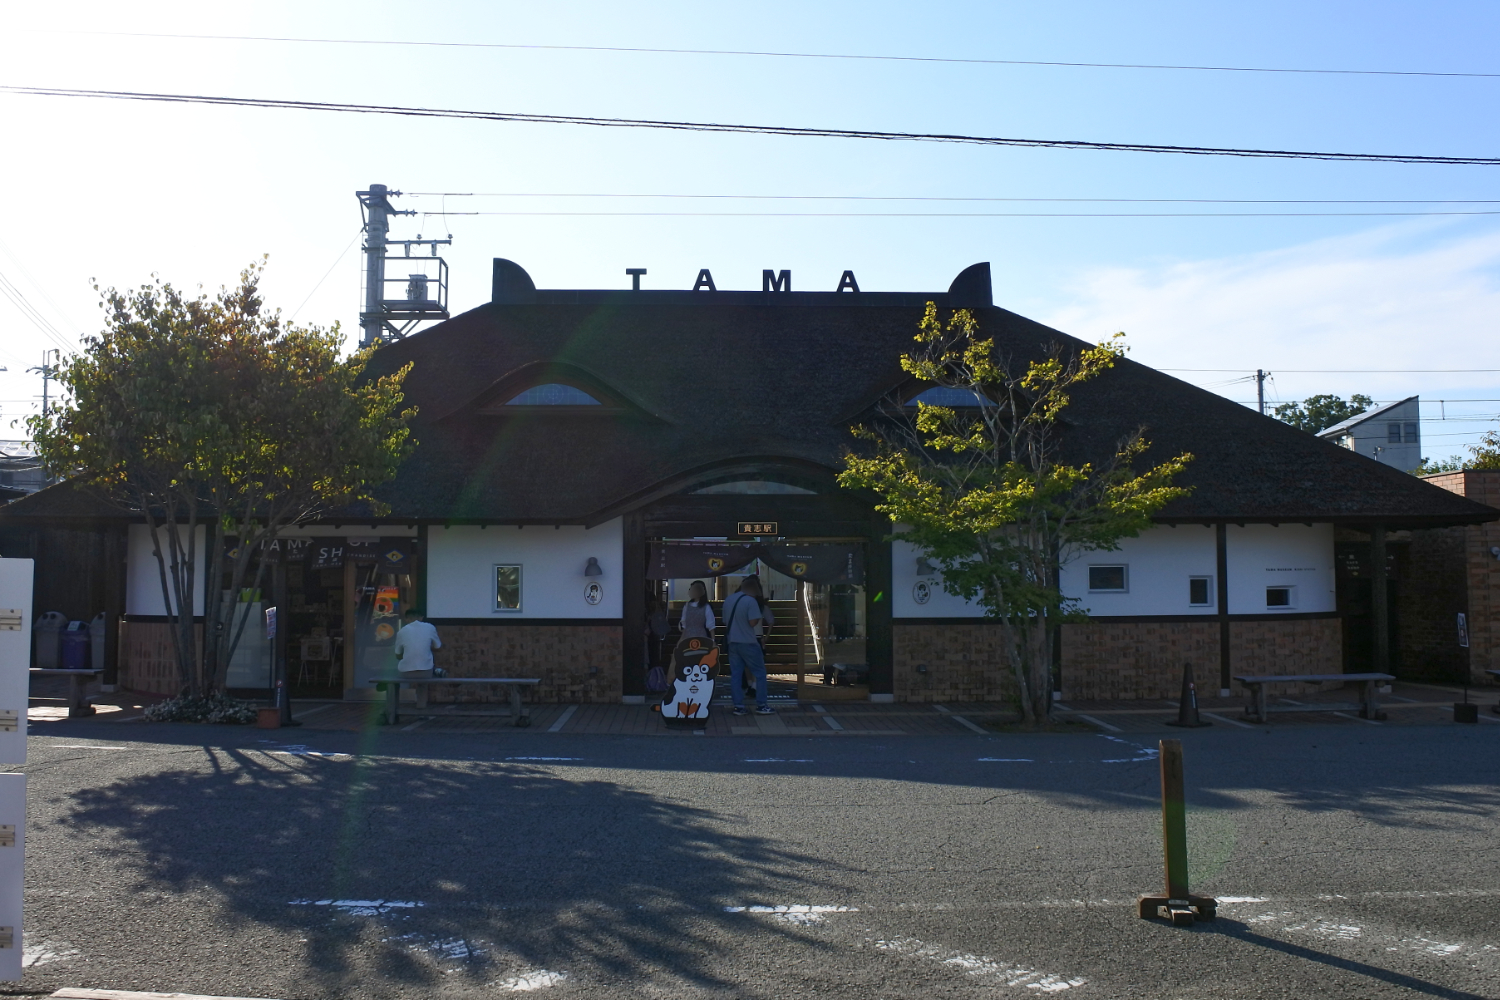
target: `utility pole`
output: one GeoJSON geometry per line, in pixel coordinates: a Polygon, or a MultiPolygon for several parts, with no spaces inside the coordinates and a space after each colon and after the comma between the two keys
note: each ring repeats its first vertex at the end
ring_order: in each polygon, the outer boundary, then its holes
{"type": "Polygon", "coordinates": [[[48,365],[48,355],[55,355],[60,362],[60,349],[52,349],[44,350],[42,364],[27,369],[28,372],[41,374],[43,381],[43,401],[42,414],[45,418],[49,411],[49,384],[56,374],[56,364],[48,365]]]}
{"type": "Polygon", "coordinates": [[[1265,400],[1264,389],[1265,379],[1272,373],[1257,369],[1255,375],[1257,383],[1257,389],[1258,411],[1261,415],[1265,415],[1265,400]]]}
{"type": "Polygon", "coordinates": [[[447,264],[437,256],[437,246],[451,244],[451,236],[446,240],[423,240],[420,235],[414,240],[389,241],[390,216],[416,216],[417,210],[396,210],[388,199],[401,196],[401,191],[390,191],[384,184],[371,184],[368,190],[356,192],[364,213],[365,292],[360,315],[361,348],[401,338],[422,321],[447,320],[447,264]],[[391,246],[404,246],[406,260],[413,261],[412,246],[429,247],[430,258],[416,258],[421,273],[408,273],[404,299],[389,299],[386,294],[387,249],[391,246]]]}

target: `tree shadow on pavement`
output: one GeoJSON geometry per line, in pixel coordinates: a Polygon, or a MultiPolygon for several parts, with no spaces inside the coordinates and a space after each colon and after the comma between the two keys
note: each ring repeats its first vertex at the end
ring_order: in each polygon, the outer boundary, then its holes
{"type": "Polygon", "coordinates": [[[343,995],[351,989],[476,985],[533,970],[587,970],[590,981],[664,973],[707,988],[723,987],[713,957],[725,949],[717,935],[747,932],[804,937],[792,923],[700,919],[734,904],[836,903],[835,870],[824,860],[782,851],[766,839],[743,834],[729,811],[700,808],[599,780],[574,780],[525,763],[469,763],[344,756],[304,756],[240,748],[201,748],[208,766],[170,768],[79,791],[63,816],[61,835],[139,875],[141,890],[222,899],[221,912],[197,915],[212,927],[199,942],[182,943],[145,923],[137,947],[199,950],[214,959],[242,995],[343,995]],[[266,938],[267,962],[227,965],[214,937],[266,938]]]}
{"type": "Polygon", "coordinates": [[[1418,994],[1452,1000],[1487,1000],[1481,995],[1447,987],[1413,976],[1259,934],[1241,922],[1218,917],[1212,924],[1199,925],[1205,930],[1288,956],[1302,959],[1342,971],[1359,975],[1418,994]]]}

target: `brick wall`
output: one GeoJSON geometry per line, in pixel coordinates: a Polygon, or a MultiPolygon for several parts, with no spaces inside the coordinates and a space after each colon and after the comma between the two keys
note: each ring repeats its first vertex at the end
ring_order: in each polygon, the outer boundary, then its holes
{"type": "MultiPolygon", "coordinates": [[[[1467,593],[1467,614],[1470,643],[1468,659],[1471,681],[1475,683],[1495,683],[1485,670],[1500,669],[1500,561],[1489,550],[1500,546],[1500,521],[1481,525],[1454,529],[1413,532],[1414,543],[1420,537],[1426,540],[1443,532],[1461,533],[1463,582],[1467,593]]],[[[1471,470],[1424,477],[1427,482],[1492,507],[1500,507],[1500,470],[1471,470]]],[[[1456,643],[1456,623],[1452,623],[1447,646],[1456,643]]]]}
{"type": "MultiPolygon", "coordinates": [[[[1175,698],[1180,694],[1184,663],[1192,663],[1194,679],[1201,693],[1217,693],[1220,678],[1219,623],[1213,619],[1202,622],[1112,622],[1104,620],[1062,627],[1062,697],[1083,700],[1135,700],[1175,698]]],[[[1231,662],[1234,673],[1342,673],[1341,622],[1337,619],[1288,619],[1265,621],[1233,621],[1230,625],[1231,662]]]]}
{"type": "MultiPolygon", "coordinates": [[[[434,655],[437,664],[455,677],[498,676],[541,678],[541,684],[524,696],[528,702],[618,703],[622,695],[622,627],[618,625],[444,625],[439,628],[444,647],[434,655]]],[[[478,692],[459,689],[458,698],[465,700],[503,700],[505,694],[482,687],[478,692]]],[[[433,692],[433,701],[456,697],[440,687],[433,692]]]]}
{"type": "Polygon", "coordinates": [[[984,701],[1014,701],[1016,690],[1013,673],[1001,644],[1001,627],[996,623],[981,622],[970,624],[893,624],[893,675],[895,700],[905,702],[984,701]],[[918,666],[926,666],[925,674],[918,671],[918,666]]]}
{"type": "Polygon", "coordinates": [[[1193,663],[1195,680],[1201,691],[1217,690],[1219,670],[1219,626],[1216,620],[1204,622],[1120,622],[1098,621],[1062,627],[1061,673],[1063,698],[1086,700],[1126,700],[1176,698],[1180,691],[1184,662],[1193,663]]]}
{"type": "MultiPolygon", "coordinates": [[[[171,696],[180,693],[182,687],[172,642],[173,626],[167,623],[126,621],[120,624],[118,672],[118,685],[125,690],[171,696]]],[[[201,625],[197,630],[201,640],[201,625]]]]}

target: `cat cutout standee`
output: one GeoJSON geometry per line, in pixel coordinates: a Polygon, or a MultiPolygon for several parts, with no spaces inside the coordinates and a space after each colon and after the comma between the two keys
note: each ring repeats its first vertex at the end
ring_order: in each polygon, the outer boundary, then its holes
{"type": "Polygon", "coordinates": [[[661,710],[664,719],[707,719],[714,689],[714,676],[718,663],[718,647],[700,638],[690,638],[682,642],[674,652],[675,670],[673,690],[661,710]]]}

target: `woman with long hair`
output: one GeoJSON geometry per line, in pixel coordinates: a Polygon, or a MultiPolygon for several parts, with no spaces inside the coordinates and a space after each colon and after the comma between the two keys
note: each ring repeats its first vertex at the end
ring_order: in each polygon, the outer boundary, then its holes
{"type": "Polygon", "coordinates": [[[681,638],[696,638],[712,639],[716,624],[714,613],[708,599],[706,586],[703,580],[696,580],[691,583],[688,593],[688,600],[684,603],[680,620],[681,638]]]}

